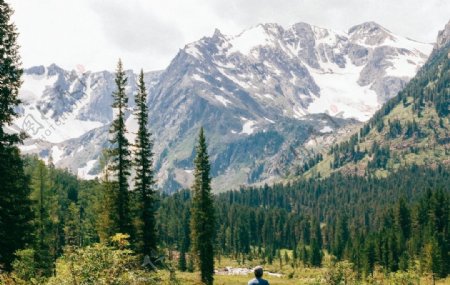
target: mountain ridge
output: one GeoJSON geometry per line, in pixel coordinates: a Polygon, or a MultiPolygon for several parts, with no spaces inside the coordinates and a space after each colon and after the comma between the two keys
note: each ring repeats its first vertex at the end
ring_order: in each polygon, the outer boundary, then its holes
{"type": "MultiPolygon", "coordinates": [[[[366,120],[388,99],[401,89],[428,56],[419,50],[424,47],[431,52],[431,45],[417,43],[395,35],[378,25],[367,23],[351,27],[355,44],[343,34],[304,23],[298,23],[286,29],[276,24],[258,25],[257,30],[248,29],[236,36],[225,36],[217,29],[211,37],[204,37],[180,50],[165,71],[145,73],[149,92],[150,126],[155,136],[156,166],[161,187],[169,191],[189,186],[191,177],[189,159],[193,156],[194,135],[201,124],[205,127],[209,140],[216,190],[231,188],[244,184],[268,182],[292,172],[296,166],[315,155],[323,146],[313,142],[323,141],[328,145],[354,125],[366,120]],[[365,35],[372,30],[377,33],[377,41],[365,44],[365,35]],[[254,44],[245,37],[258,41],[263,39],[263,45],[254,44]]],[[[74,122],[81,125],[91,121],[98,125],[87,124],[86,131],[63,140],[43,141],[30,140],[22,149],[29,153],[57,156],[57,166],[66,167],[79,174],[88,172],[87,178],[94,177],[98,167],[99,151],[106,141],[105,129],[112,117],[110,106],[113,74],[109,72],[86,72],[74,77],[74,71],[61,71],[57,81],[52,81],[47,77],[41,79],[50,83],[21,112],[25,115],[41,116],[51,121],[62,114],[67,115],[75,109],[74,122]],[[58,103],[62,108],[52,110],[58,103]]],[[[130,114],[133,103],[134,84],[136,75],[128,71],[129,80],[130,114]]],[[[131,133],[135,125],[130,118],[126,123],[131,133]]],[[[23,125],[25,116],[15,124],[18,129],[23,125]]]]}

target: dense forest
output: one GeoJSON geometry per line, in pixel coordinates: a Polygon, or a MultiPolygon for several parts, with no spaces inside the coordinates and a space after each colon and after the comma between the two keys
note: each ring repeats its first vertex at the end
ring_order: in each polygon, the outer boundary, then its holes
{"type": "MultiPolygon", "coordinates": [[[[442,166],[434,169],[413,166],[398,171],[385,178],[352,176],[336,173],[322,180],[312,179],[299,181],[291,184],[246,188],[214,196],[215,237],[213,244],[217,259],[230,258],[242,264],[249,260],[258,260],[263,264],[287,263],[294,267],[322,267],[325,255],[331,255],[336,262],[343,260],[351,262],[353,269],[361,279],[367,278],[377,266],[384,272],[418,270],[424,274],[433,273],[436,278],[449,275],[450,261],[449,251],[450,245],[450,170],[442,166]],[[292,253],[287,256],[286,249],[292,253]]],[[[25,157],[24,169],[30,180],[34,232],[27,248],[16,252],[12,267],[25,281],[32,276],[43,282],[53,275],[65,274],[59,266],[73,251],[88,248],[102,241],[103,226],[100,219],[105,203],[102,180],[82,181],[67,171],[48,166],[36,157],[25,157]]],[[[154,242],[158,253],[169,256],[173,261],[173,268],[182,271],[193,271],[197,268],[192,257],[191,209],[192,199],[191,190],[184,190],[172,195],[160,194],[155,196],[156,217],[154,242]]],[[[137,236],[130,238],[125,237],[136,257],[142,256],[142,249],[137,236]]],[[[102,244],[112,245],[116,243],[108,237],[102,244]]]]}
{"type": "MultiPolygon", "coordinates": [[[[442,277],[449,273],[449,194],[450,172],[447,168],[430,169],[414,166],[399,171],[386,178],[347,176],[336,174],[323,180],[312,180],[301,181],[288,185],[243,189],[220,194],[216,197],[217,218],[219,222],[217,226],[218,237],[217,242],[218,253],[241,260],[259,258],[269,263],[280,257],[280,249],[292,249],[294,262],[300,262],[312,266],[320,266],[322,257],[324,251],[333,254],[337,260],[347,259],[354,263],[356,271],[363,275],[371,272],[376,264],[382,266],[386,272],[408,269],[415,260],[419,260],[424,270],[430,270],[442,277]],[[434,255],[424,256],[424,248],[432,250],[434,255]]],[[[182,191],[171,196],[162,198],[159,213],[159,229],[162,244],[166,247],[177,249],[183,254],[189,245],[188,231],[190,191],[182,191]],[[177,217],[174,212],[180,213],[177,217]]]]}

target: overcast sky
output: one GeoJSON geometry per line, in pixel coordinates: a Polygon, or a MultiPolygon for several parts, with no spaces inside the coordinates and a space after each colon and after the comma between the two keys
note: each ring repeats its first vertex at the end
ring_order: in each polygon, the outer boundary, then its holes
{"type": "Polygon", "coordinates": [[[70,70],[80,63],[90,70],[114,70],[117,58],[121,57],[126,68],[150,70],[164,69],[176,54],[185,44],[213,34],[215,28],[219,29],[225,34],[237,34],[243,30],[258,23],[275,22],[286,27],[297,22],[304,22],[323,27],[338,30],[346,30],[353,25],[368,21],[375,21],[397,34],[425,42],[434,42],[437,34],[450,19],[450,0],[259,0],[60,0],[7,0],[15,11],[14,20],[20,32],[19,43],[24,67],[55,63],[70,70]]]}

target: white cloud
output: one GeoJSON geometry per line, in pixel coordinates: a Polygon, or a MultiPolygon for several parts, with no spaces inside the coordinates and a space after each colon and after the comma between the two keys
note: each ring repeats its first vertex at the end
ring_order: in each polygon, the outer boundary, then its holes
{"type": "Polygon", "coordinates": [[[13,18],[21,34],[19,38],[24,66],[55,63],[67,68],[71,68],[80,63],[92,70],[114,70],[117,58],[121,57],[126,68],[152,70],[165,68],[180,49],[187,43],[212,34],[216,27],[226,34],[235,34],[248,27],[261,22],[276,22],[286,26],[301,21],[324,27],[340,30],[346,30],[353,25],[368,21],[376,21],[395,33],[425,42],[433,42],[438,32],[449,19],[450,0],[398,0],[394,1],[388,0],[131,0],[127,1],[113,0],[43,0],[35,1],[9,0],[16,12],[13,18]]]}

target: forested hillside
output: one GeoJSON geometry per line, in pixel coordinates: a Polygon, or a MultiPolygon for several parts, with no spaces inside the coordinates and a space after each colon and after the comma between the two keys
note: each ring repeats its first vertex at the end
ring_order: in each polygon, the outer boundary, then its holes
{"type": "Polygon", "coordinates": [[[393,171],[405,165],[417,164],[431,166],[441,163],[448,165],[450,152],[450,47],[448,43],[442,47],[434,51],[431,57],[418,73],[397,96],[389,101],[356,133],[351,138],[332,147],[332,148],[319,164],[320,159],[313,160],[298,171],[307,172],[307,176],[330,175],[331,172],[340,171],[362,175],[373,173],[384,176],[393,171]]]}

